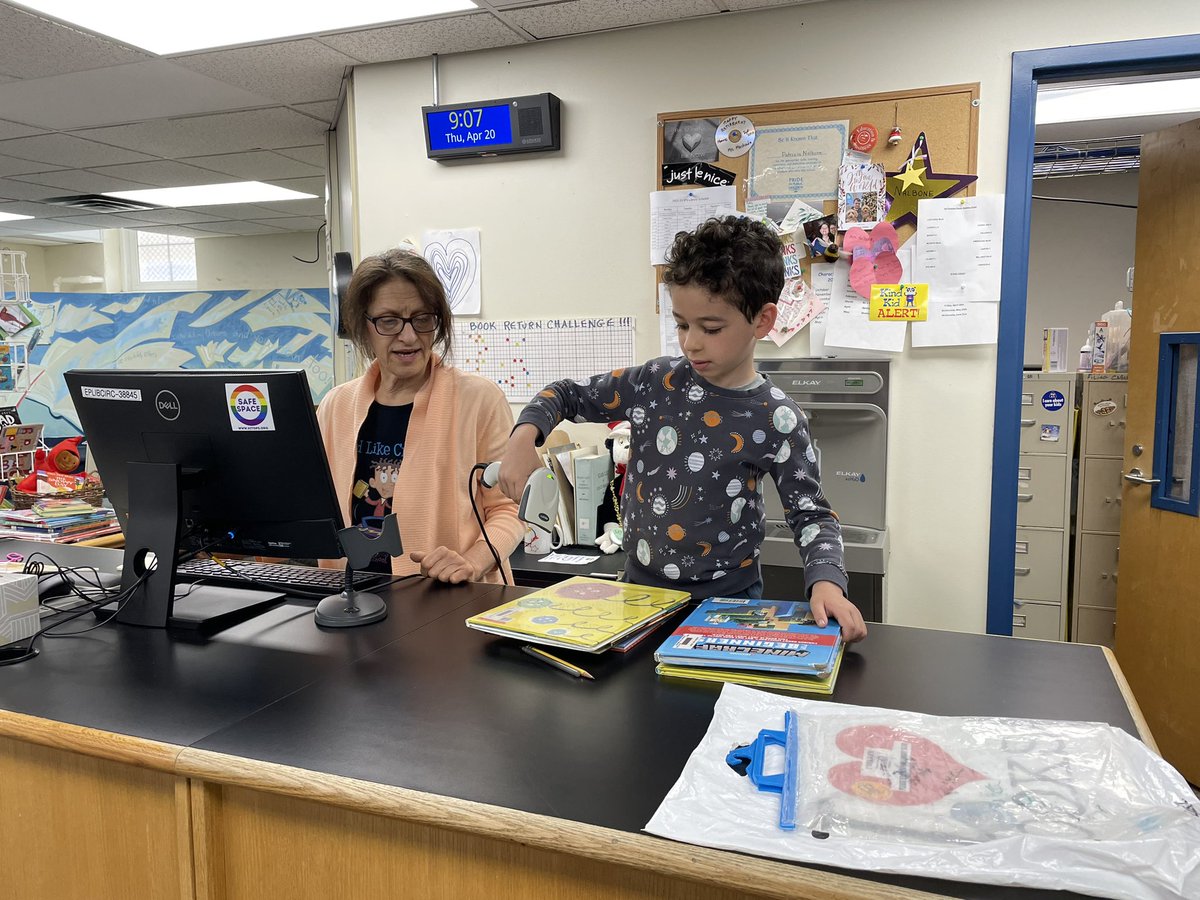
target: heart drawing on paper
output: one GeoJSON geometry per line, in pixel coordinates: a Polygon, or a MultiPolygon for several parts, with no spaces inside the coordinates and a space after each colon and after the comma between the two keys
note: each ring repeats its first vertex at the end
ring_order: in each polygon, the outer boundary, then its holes
{"type": "Polygon", "coordinates": [[[875,803],[904,806],[933,803],[972,781],[986,780],[987,776],[959,762],[937,744],[927,738],[886,725],[863,725],[844,729],[836,738],[837,747],[856,760],[837,765],[829,770],[828,779],[832,786],[848,794],[875,803]]]}
{"type": "Polygon", "coordinates": [[[471,243],[461,238],[454,238],[444,244],[437,242],[429,242],[424,249],[424,255],[445,289],[452,311],[456,311],[467,299],[477,276],[477,259],[475,250],[471,243]]]}
{"type": "Polygon", "coordinates": [[[695,151],[700,144],[703,138],[702,134],[697,132],[685,133],[682,137],[682,144],[689,153],[695,151]]]}

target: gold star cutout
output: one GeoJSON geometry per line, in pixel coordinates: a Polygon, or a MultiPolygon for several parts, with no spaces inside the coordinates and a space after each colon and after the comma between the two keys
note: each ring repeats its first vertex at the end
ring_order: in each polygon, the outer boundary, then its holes
{"type": "Polygon", "coordinates": [[[895,176],[887,176],[887,191],[894,198],[885,220],[895,224],[902,216],[909,215],[916,219],[919,200],[941,197],[950,194],[961,185],[958,178],[935,179],[929,178],[915,187],[907,188],[902,185],[903,172],[895,176]]]}
{"type": "Polygon", "coordinates": [[[895,176],[903,185],[901,190],[908,190],[914,183],[918,186],[923,186],[923,177],[926,171],[925,167],[917,167],[914,161],[910,160],[906,165],[904,169],[895,176]]]}

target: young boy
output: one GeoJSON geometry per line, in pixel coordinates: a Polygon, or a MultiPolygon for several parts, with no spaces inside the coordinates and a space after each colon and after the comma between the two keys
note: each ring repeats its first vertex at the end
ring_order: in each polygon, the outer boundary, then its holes
{"type": "Polygon", "coordinates": [[[845,641],[860,641],[867,633],[860,612],[844,595],[847,582],[839,523],[823,496],[806,418],[793,401],[754,369],[753,347],[774,325],[785,275],[780,240],[768,227],[744,217],[709,219],[693,232],[676,235],[663,278],[669,286],[683,357],[658,359],[579,382],[564,380],[549,385],[524,408],[501,462],[501,488],[509,497],[518,498],[530,473],[541,464],[535,446],[561,421],[630,421],[632,429],[631,458],[619,504],[628,582],[689,590],[693,596],[762,597],[759,551],[765,535],[761,480],[768,472],[776,483],[804,561],[804,575],[814,617],[823,627],[831,616],[839,622],[845,641]]]}

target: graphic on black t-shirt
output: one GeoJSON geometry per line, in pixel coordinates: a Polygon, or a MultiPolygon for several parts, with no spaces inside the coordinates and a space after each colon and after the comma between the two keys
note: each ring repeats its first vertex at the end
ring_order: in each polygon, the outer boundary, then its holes
{"type": "Polygon", "coordinates": [[[381,529],[383,518],[392,513],[395,488],[404,454],[404,447],[412,406],[385,406],[373,403],[360,429],[357,444],[357,458],[351,510],[352,522],[362,528],[381,529]]]}

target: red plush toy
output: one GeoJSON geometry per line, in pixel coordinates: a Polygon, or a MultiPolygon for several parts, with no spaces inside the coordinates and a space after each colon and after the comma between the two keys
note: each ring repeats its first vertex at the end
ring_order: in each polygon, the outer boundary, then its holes
{"type": "Polygon", "coordinates": [[[48,451],[40,449],[35,452],[33,471],[16,485],[17,490],[32,494],[37,492],[38,473],[54,472],[64,474],[71,474],[80,467],[81,459],[78,448],[83,436],[77,436],[62,440],[48,451]]]}

